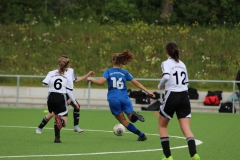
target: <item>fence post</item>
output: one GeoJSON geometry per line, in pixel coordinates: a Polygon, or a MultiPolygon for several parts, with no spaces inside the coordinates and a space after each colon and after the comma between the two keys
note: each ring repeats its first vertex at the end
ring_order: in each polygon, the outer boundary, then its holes
{"type": "Polygon", "coordinates": [[[88,109],[90,109],[90,95],[91,85],[91,81],[89,81],[88,84],[88,109]]]}
{"type": "Polygon", "coordinates": [[[20,77],[21,76],[17,75],[17,96],[16,94],[17,98],[16,104],[17,108],[19,104],[19,89],[20,81],[20,77]]]}
{"type": "Polygon", "coordinates": [[[234,100],[235,92],[235,82],[233,80],[233,92],[232,105],[233,103],[232,113],[236,113],[234,112],[235,110],[235,98],[234,100]]]}

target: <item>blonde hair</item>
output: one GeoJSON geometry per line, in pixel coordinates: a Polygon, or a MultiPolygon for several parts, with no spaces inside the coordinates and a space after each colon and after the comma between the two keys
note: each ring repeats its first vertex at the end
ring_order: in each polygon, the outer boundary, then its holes
{"type": "Polygon", "coordinates": [[[130,51],[131,50],[124,50],[123,52],[119,53],[115,53],[112,58],[114,66],[115,65],[124,65],[128,64],[128,63],[133,61],[134,56],[133,55],[130,51]]]}
{"type": "Polygon", "coordinates": [[[63,75],[66,70],[70,67],[69,64],[69,59],[65,57],[62,56],[62,58],[61,56],[58,60],[58,71],[59,69],[58,73],[61,75],[63,75]]]}

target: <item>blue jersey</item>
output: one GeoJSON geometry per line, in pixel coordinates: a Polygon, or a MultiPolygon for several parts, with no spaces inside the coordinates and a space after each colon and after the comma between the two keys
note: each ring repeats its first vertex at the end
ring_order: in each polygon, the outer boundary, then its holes
{"type": "Polygon", "coordinates": [[[133,110],[132,104],[130,99],[128,96],[126,83],[127,81],[131,81],[133,78],[133,76],[126,70],[119,68],[110,68],[112,69],[108,69],[103,73],[103,77],[107,79],[108,85],[108,94],[107,98],[109,103],[110,109],[113,115],[117,115],[123,112],[124,112],[127,114],[131,113],[133,110]]]}
{"type": "Polygon", "coordinates": [[[108,97],[115,94],[120,95],[127,95],[127,90],[126,81],[131,81],[133,78],[133,76],[126,70],[119,68],[110,68],[112,69],[107,69],[103,74],[103,78],[104,76],[107,80],[108,84],[108,97]]]}

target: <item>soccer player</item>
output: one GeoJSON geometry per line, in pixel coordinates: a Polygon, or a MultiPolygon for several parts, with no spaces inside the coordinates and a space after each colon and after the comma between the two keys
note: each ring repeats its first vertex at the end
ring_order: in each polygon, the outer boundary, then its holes
{"type": "Polygon", "coordinates": [[[86,78],[88,82],[90,81],[97,84],[103,84],[106,80],[108,84],[108,91],[107,98],[111,112],[120,123],[124,126],[131,132],[139,136],[137,140],[139,141],[143,141],[147,140],[147,138],[145,134],[139,130],[132,124],[133,122],[134,123],[138,120],[144,122],[145,120],[143,116],[133,111],[133,107],[130,99],[128,95],[127,90],[126,81],[130,81],[136,86],[148,93],[150,96],[155,97],[153,93],[148,90],[141,84],[136,80],[133,77],[128,71],[121,68],[122,66],[127,64],[133,60],[133,54],[128,50],[126,50],[121,53],[115,53],[112,58],[113,68],[108,69],[104,71],[103,76],[99,79],[95,79],[91,77],[86,78]],[[124,112],[132,123],[129,123],[125,118],[123,112],[124,112]]]}
{"type": "MultiPolygon", "coordinates": [[[[84,131],[77,125],[79,125],[80,113],[80,108],[76,108],[76,107],[71,100],[67,94],[67,103],[71,105],[73,107],[73,111],[74,127],[74,132],[77,132],[80,133],[84,131]]],[[[89,73],[81,77],[76,77],[72,68],[68,67],[65,74],[66,74],[66,76],[74,82],[78,82],[81,81],[89,76],[93,75],[94,73],[93,71],[89,71],[89,73]]],[[[49,113],[42,119],[42,120],[37,129],[36,128],[36,133],[39,134],[41,134],[43,128],[54,115],[55,114],[49,113]]],[[[69,63],[69,60],[68,56],[64,55],[61,56],[61,57],[66,59],[69,63]]],[[[81,105],[77,102],[79,106],[81,105]]]]}
{"type": "Polygon", "coordinates": [[[177,44],[174,42],[168,42],[166,46],[166,55],[168,59],[161,64],[162,72],[162,78],[158,86],[160,90],[165,88],[165,96],[159,112],[160,113],[158,121],[158,126],[160,137],[161,143],[163,150],[164,155],[162,160],[173,160],[171,155],[169,139],[168,135],[167,128],[169,122],[173,117],[174,113],[176,113],[181,129],[183,133],[186,138],[191,158],[191,160],[200,160],[199,154],[197,154],[195,141],[193,133],[191,131],[190,126],[191,108],[189,99],[188,94],[188,76],[187,69],[185,65],[179,58],[179,50],[177,44]]]}
{"type": "Polygon", "coordinates": [[[67,100],[66,95],[68,95],[71,99],[73,103],[76,107],[75,108],[79,109],[79,106],[76,101],[72,93],[73,87],[73,83],[72,79],[68,76],[66,71],[68,70],[69,62],[69,60],[61,56],[58,60],[58,69],[56,70],[50,71],[42,82],[43,84],[44,85],[49,87],[48,99],[47,102],[49,114],[50,113],[55,115],[55,121],[54,125],[55,137],[54,143],[61,143],[60,138],[60,132],[61,128],[66,126],[67,124],[67,117],[68,113],[67,104],[67,100]]]}

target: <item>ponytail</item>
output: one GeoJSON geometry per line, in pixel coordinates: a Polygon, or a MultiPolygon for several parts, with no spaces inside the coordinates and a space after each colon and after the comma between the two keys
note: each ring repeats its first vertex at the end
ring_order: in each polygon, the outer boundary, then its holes
{"type": "Polygon", "coordinates": [[[179,49],[176,43],[174,42],[168,42],[166,46],[166,49],[170,57],[172,58],[177,62],[179,62],[179,49]]]}
{"type": "Polygon", "coordinates": [[[112,59],[114,64],[117,65],[125,65],[132,61],[133,61],[134,56],[133,55],[130,51],[131,50],[124,50],[124,51],[120,53],[116,53],[114,54],[112,59]]]}

